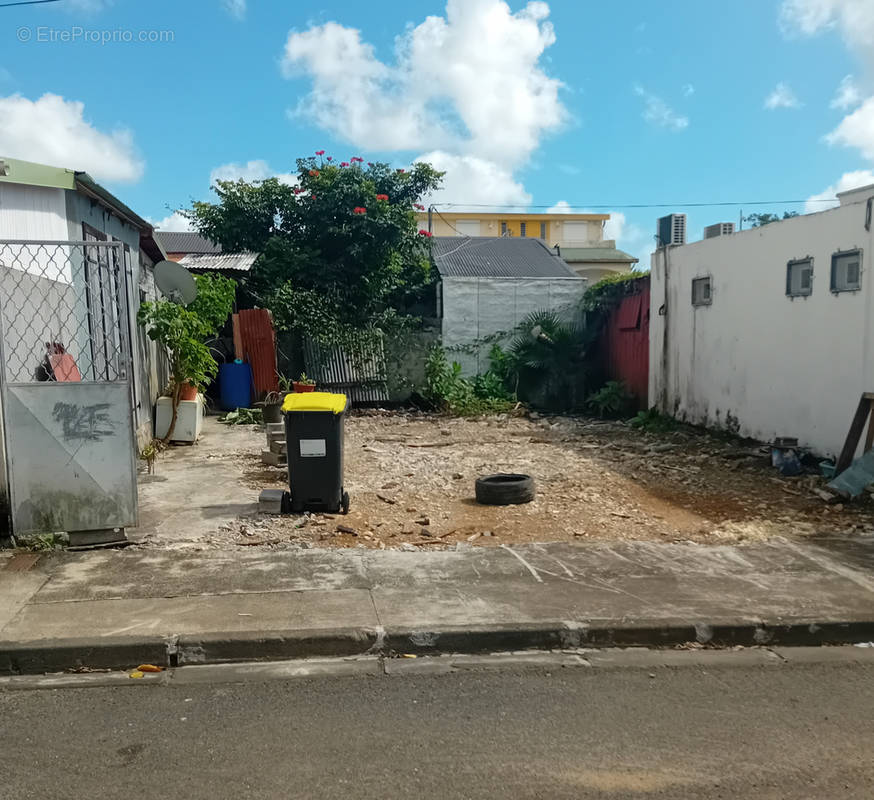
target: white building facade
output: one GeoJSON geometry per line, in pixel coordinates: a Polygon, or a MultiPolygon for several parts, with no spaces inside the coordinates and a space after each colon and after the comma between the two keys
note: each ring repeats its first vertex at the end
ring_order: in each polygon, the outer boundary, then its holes
{"type": "Polygon", "coordinates": [[[661,411],[689,422],[728,430],[766,442],[778,436],[798,437],[799,443],[825,456],[839,453],[861,394],[874,389],[874,276],[873,185],[839,195],[839,207],[689,244],[660,248],[651,258],[650,399],[661,411]]]}

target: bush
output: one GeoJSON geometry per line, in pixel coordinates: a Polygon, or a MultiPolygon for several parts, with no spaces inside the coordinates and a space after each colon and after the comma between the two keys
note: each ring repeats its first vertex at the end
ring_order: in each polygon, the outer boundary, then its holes
{"type": "Polygon", "coordinates": [[[677,422],[673,418],[663,415],[654,407],[644,411],[639,411],[637,415],[630,420],[630,425],[635,428],[643,431],[655,433],[667,433],[677,428],[677,422]]]}
{"type": "Polygon", "coordinates": [[[589,396],[586,403],[586,409],[602,418],[608,417],[615,418],[626,416],[633,409],[634,397],[626,388],[623,381],[608,381],[603,387],[589,396]]]}
{"type": "Polygon", "coordinates": [[[470,380],[461,375],[461,365],[454,361],[450,366],[443,348],[435,346],[429,353],[425,369],[426,374],[425,397],[439,410],[459,416],[475,416],[494,413],[504,413],[513,407],[514,399],[507,390],[503,378],[499,374],[491,370],[470,380]]]}

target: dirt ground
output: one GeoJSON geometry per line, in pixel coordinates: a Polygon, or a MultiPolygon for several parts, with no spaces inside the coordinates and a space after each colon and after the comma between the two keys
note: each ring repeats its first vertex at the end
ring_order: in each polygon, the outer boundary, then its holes
{"type": "MultiPolygon", "coordinates": [[[[505,416],[476,420],[446,418],[416,413],[374,411],[352,413],[346,420],[346,487],[353,498],[348,516],[316,514],[275,517],[246,513],[218,527],[203,540],[211,546],[437,548],[470,544],[488,546],[526,542],[659,540],[721,544],[778,536],[801,537],[830,532],[874,531],[874,502],[869,494],[851,504],[827,503],[816,493],[826,482],[814,473],[787,479],[770,465],[769,451],[761,445],[685,427],[663,434],[642,433],[623,423],[569,417],[505,416]],[[522,506],[494,507],[478,505],[473,498],[476,477],[494,472],[525,472],[536,478],[536,501],[522,506]]],[[[204,443],[181,454],[181,458],[210,459],[238,472],[242,496],[256,498],[261,489],[287,486],[285,470],[261,465],[259,454],[266,444],[264,432],[254,427],[230,430],[214,424],[204,443]]]]}

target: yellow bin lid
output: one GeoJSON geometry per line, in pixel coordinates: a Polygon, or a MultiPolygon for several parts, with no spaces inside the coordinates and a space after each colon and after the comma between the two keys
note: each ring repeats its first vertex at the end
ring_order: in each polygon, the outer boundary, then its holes
{"type": "Polygon", "coordinates": [[[287,394],[281,408],[283,412],[313,411],[328,412],[339,414],[346,410],[347,398],[345,394],[339,394],[324,392],[301,392],[287,394]]]}

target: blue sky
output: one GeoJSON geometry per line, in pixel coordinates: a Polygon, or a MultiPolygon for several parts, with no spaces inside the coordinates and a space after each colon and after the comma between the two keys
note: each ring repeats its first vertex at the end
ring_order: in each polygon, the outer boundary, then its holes
{"type": "MultiPolygon", "coordinates": [[[[739,208],[693,208],[684,203],[805,199],[874,180],[874,8],[873,0],[734,0],[730,3],[630,0],[620,4],[569,0],[525,3],[496,0],[395,0],[298,2],[291,0],[60,0],[56,3],[0,9],[0,154],[88,170],[143,215],[158,222],[194,199],[208,198],[211,175],[255,177],[292,172],[295,158],[323,148],[343,160],[355,154],[404,165],[423,155],[449,171],[440,202],[554,207],[560,201],[580,210],[602,205],[617,215],[610,232],[645,262],[657,216],[672,210],[688,212],[690,238],[699,238],[703,224],[738,218],[739,208]],[[625,204],[671,203],[670,209],[632,209],[625,204]],[[141,32],[173,41],[136,41],[141,32]],[[135,41],[93,41],[105,37],[135,41]]],[[[777,204],[744,211],[804,210],[804,206],[777,204]]]]}

